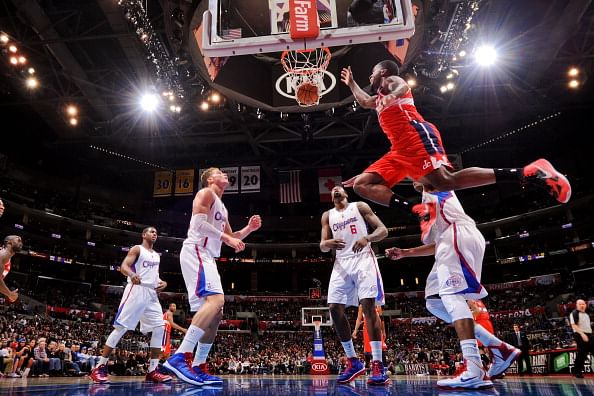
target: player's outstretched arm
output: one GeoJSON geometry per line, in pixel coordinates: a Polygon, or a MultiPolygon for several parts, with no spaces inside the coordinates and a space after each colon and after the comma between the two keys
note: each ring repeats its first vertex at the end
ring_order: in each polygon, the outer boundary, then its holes
{"type": "Polygon", "coordinates": [[[327,252],[333,249],[340,250],[344,248],[345,244],[344,240],[340,239],[334,239],[330,238],[331,234],[331,230],[329,224],[329,213],[327,210],[322,216],[321,222],[322,226],[320,248],[322,252],[327,252]]]}
{"type": "Polygon", "coordinates": [[[141,278],[132,270],[132,266],[138,258],[139,254],[140,254],[140,250],[139,246],[133,246],[128,252],[122,263],[120,267],[120,272],[126,277],[130,277],[133,284],[141,284],[141,278]]]}
{"type": "Polygon", "coordinates": [[[227,223],[227,228],[230,232],[233,237],[242,240],[246,237],[251,233],[257,230],[261,227],[262,223],[260,215],[254,215],[250,217],[247,225],[245,227],[238,231],[233,232],[229,223],[227,223]]]}
{"type": "Polygon", "coordinates": [[[393,260],[398,260],[405,257],[413,257],[430,256],[435,255],[435,243],[423,245],[413,248],[407,249],[403,249],[394,247],[384,250],[387,257],[393,260]]]}
{"type": "Polygon", "coordinates": [[[2,278],[0,278],[0,293],[4,295],[8,298],[10,302],[15,302],[18,298],[18,290],[11,291],[7,286],[2,278]]]}
{"type": "Polygon", "coordinates": [[[362,89],[359,86],[355,81],[350,66],[346,67],[348,68],[343,68],[341,72],[341,81],[347,85],[351,90],[355,98],[360,105],[364,108],[371,109],[375,109],[376,105],[376,95],[372,96],[368,94],[362,89]]]}

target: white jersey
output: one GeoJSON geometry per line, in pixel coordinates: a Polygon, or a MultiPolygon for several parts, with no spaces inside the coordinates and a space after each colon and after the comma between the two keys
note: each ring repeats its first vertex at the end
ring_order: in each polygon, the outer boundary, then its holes
{"type": "MultiPolygon", "coordinates": [[[[159,275],[160,255],[155,251],[150,251],[141,245],[137,245],[140,249],[139,255],[136,261],[132,266],[132,271],[138,275],[141,279],[141,285],[148,287],[155,288],[158,286],[159,280],[159,275]]],[[[128,283],[132,283],[130,277],[128,277],[128,283]]]]}
{"type": "MultiPolygon", "coordinates": [[[[200,246],[209,252],[214,257],[219,257],[222,243],[221,239],[217,240],[200,234],[197,230],[196,224],[198,215],[194,214],[191,219],[186,241],[184,242],[200,246]]],[[[224,232],[226,227],[228,215],[227,209],[220,198],[213,192],[212,193],[215,199],[209,210],[207,217],[207,222],[214,226],[218,230],[224,232]]]]}
{"type": "Polygon", "coordinates": [[[438,242],[440,236],[453,224],[465,224],[475,226],[474,220],[465,213],[463,208],[456,195],[452,190],[445,192],[433,192],[431,193],[423,192],[422,197],[422,202],[435,207],[435,211],[430,212],[432,218],[428,220],[432,223],[431,229],[427,236],[423,241],[426,245],[433,242],[438,242]]]}
{"type": "Polygon", "coordinates": [[[356,202],[350,202],[344,210],[340,211],[334,208],[329,211],[329,223],[332,233],[334,239],[342,239],[345,243],[345,247],[340,250],[336,250],[336,258],[343,258],[361,254],[368,253],[368,249],[364,249],[358,253],[353,253],[353,246],[356,241],[368,235],[367,226],[363,217],[359,211],[356,202]]]}

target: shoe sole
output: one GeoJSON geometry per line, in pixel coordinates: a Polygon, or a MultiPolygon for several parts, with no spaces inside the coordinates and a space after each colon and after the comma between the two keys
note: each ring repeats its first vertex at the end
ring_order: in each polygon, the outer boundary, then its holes
{"type": "Polygon", "coordinates": [[[367,384],[373,386],[381,386],[386,385],[390,383],[390,379],[386,379],[386,380],[381,382],[370,380],[367,381],[367,384]]]}
{"type": "Polygon", "coordinates": [[[496,379],[501,378],[503,373],[510,367],[513,362],[517,360],[521,354],[521,351],[516,349],[510,356],[506,361],[506,364],[504,369],[495,374],[489,376],[490,379],[496,379]]]}
{"type": "Polygon", "coordinates": [[[347,384],[351,382],[361,375],[363,375],[365,372],[365,368],[362,368],[362,369],[355,373],[350,377],[346,380],[341,380],[343,381],[338,380],[337,383],[342,384],[347,384]]]}
{"type": "Polygon", "coordinates": [[[188,378],[184,375],[167,361],[162,365],[165,367],[170,371],[176,375],[177,377],[183,381],[196,386],[202,386],[204,382],[198,382],[188,378]]]}
{"type": "Polygon", "coordinates": [[[162,381],[155,381],[151,379],[146,379],[145,377],[145,382],[149,382],[158,384],[161,383],[167,383],[172,381],[172,378],[167,379],[162,381]]]}
{"type": "Polygon", "coordinates": [[[438,388],[444,390],[478,390],[489,389],[495,386],[494,385],[491,381],[488,381],[481,385],[478,384],[473,386],[474,385],[466,386],[449,386],[437,385],[438,388]]]}

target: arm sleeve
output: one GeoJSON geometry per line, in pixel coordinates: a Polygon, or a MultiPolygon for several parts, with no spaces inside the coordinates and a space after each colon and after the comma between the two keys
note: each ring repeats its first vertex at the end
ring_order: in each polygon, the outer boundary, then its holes
{"type": "Polygon", "coordinates": [[[211,224],[207,222],[207,215],[202,213],[194,214],[191,219],[190,226],[194,231],[200,235],[202,235],[220,240],[223,234],[223,232],[217,229],[211,224]]]}

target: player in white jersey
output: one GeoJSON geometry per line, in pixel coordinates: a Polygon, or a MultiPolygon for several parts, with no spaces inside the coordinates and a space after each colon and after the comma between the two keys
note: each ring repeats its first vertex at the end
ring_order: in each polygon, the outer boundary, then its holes
{"type": "Polygon", "coordinates": [[[374,385],[382,385],[388,382],[388,378],[384,373],[382,358],[382,340],[380,319],[375,310],[376,305],[384,305],[383,283],[375,255],[369,243],[383,240],[388,234],[387,229],[366,203],[362,202],[349,203],[347,194],[342,186],[335,186],[331,192],[335,208],[323,213],[321,222],[322,226],[320,249],[324,252],[335,250],[335,260],[328,290],[328,303],[335,327],[348,359],[348,368],[336,379],[340,383],[348,383],[365,372],[365,367],[357,357],[353,344],[350,326],[345,313],[345,306],[361,306],[368,321],[369,336],[372,352],[372,370],[367,384],[374,385]],[[367,231],[367,223],[375,230],[369,235],[367,231]]]}
{"type": "Polygon", "coordinates": [[[219,256],[222,242],[239,252],[246,248],[242,240],[261,226],[261,218],[257,215],[252,216],[245,227],[238,231],[233,232],[228,220],[228,213],[221,198],[229,182],[226,174],[217,168],[208,168],[201,176],[203,188],[197,193],[193,203],[190,226],[180,254],[180,263],[184,280],[186,284],[191,311],[196,312],[181,344],[175,353],[163,365],[184,381],[196,385],[222,384],[222,379],[207,374],[205,362],[215,337],[221,319],[224,302],[224,293],[215,260],[219,256]],[[196,353],[192,362],[192,352],[197,344],[196,353]]]}
{"type": "Polygon", "coordinates": [[[115,317],[113,325],[114,329],[109,336],[106,342],[97,367],[92,370],[90,377],[95,383],[104,383],[109,382],[107,367],[109,356],[127,331],[134,330],[140,320],[140,331],[146,334],[152,333],[150,343],[151,350],[149,370],[146,376],[146,380],[159,383],[171,381],[172,377],[161,373],[157,370],[164,333],[164,326],[163,315],[157,293],[163,290],[167,285],[159,276],[160,255],[153,248],[154,244],[157,239],[157,230],[153,227],[147,227],[142,231],[143,244],[132,246],[120,267],[120,271],[128,280],[120,305],[115,317]]]}
{"type": "Polygon", "coordinates": [[[494,386],[489,378],[503,373],[519,355],[519,351],[512,346],[501,341],[480,325],[474,323],[473,316],[466,301],[484,298],[488,293],[480,283],[485,245],[485,241],[474,221],[464,211],[454,192],[423,192],[423,185],[415,182],[414,187],[423,194],[423,203],[414,206],[413,211],[420,217],[422,234],[421,238],[424,245],[409,249],[392,248],[386,250],[386,255],[396,261],[404,257],[435,256],[435,262],[428,276],[425,291],[426,307],[432,314],[448,323],[453,323],[460,341],[461,348],[466,364],[466,369],[456,377],[438,381],[438,387],[446,389],[482,389],[494,386]],[[494,361],[487,374],[484,370],[477,345],[477,338],[494,353],[494,361]]]}

